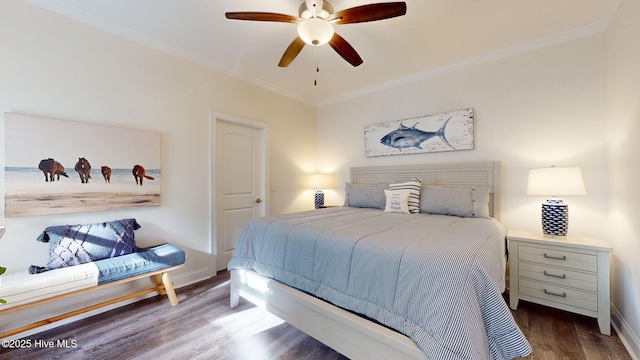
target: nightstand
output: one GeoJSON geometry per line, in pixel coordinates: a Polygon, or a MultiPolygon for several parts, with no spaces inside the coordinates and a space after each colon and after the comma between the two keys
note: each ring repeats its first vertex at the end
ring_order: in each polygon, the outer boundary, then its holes
{"type": "Polygon", "coordinates": [[[510,307],[516,311],[520,299],[596,318],[601,334],[610,335],[610,253],[614,250],[608,244],[598,239],[570,236],[564,239],[545,238],[541,233],[517,231],[508,232],[510,272],[510,307]]]}

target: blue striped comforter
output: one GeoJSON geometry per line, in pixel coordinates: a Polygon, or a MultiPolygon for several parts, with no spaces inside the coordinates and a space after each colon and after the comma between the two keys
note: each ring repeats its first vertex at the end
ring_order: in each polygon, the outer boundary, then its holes
{"type": "Polygon", "coordinates": [[[261,218],[249,223],[241,235],[228,268],[252,270],[309,293],[341,307],[367,316],[410,337],[425,353],[429,359],[508,359],[527,356],[532,350],[514,320],[501,294],[505,287],[504,230],[497,220],[422,214],[417,215],[386,213],[381,210],[343,207],[261,218]]]}

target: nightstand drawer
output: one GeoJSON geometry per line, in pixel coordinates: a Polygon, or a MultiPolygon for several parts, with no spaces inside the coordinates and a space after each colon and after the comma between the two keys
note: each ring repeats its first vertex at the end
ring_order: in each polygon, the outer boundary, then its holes
{"type": "Polygon", "coordinates": [[[596,292],[598,291],[598,283],[597,276],[594,274],[575,271],[562,268],[553,267],[531,263],[522,262],[519,264],[518,275],[521,278],[525,278],[570,287],[581,290],[596,292]]]}
{"type": "Polygon", "coordinates": [[[556,286],[526,279],[520,279],[519,288],[519,293],[525,295],[534,297],[585,309],[591,311],[598,311],[598,305],[597,294],[593,293],[579,291],[563,287],[556,286]]]}
{"type": "Polygon", "coordinates": [[[544,264],[564,267],[577,270],[597,272],[597,258],[595,254],[573,252],[558,248],[552,247],[543,248],[527,246],[519,246],[519,259],[522,261],[526,261],[544,264]]]}

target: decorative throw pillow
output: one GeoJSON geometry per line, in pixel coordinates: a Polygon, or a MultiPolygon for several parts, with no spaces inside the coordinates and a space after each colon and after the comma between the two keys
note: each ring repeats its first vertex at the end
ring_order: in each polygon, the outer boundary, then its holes
{"type": "Polygon", "coordinates": [[[384,209],[386,203],[384,190],[389,186],[386,184],[351,184],[347,182],[345,184],[345,199],[344,206],[351,207],[384,209]]]}
{"type": "Polygon", "coordinates": [[[409,214],[408,200],[411,193],[407,190],[398,190],[394,191],[390,190],[385,190],[386,200],[385,212],[402,213],[409,214]]]}
{"type": "Polygon", "coordinates": [[[35,273],[58,268],[82,264],[89,262],[128,254],[136,252],[138,249],[135,243],[135,237],[134,230],[141,228],[135,219],[123,219],[109,222],[75,225],[68,225],[47,227],[36,240],[42,242],[49,243],[49,260],[45,267],[32,266],[29,271],[35,273]]]}
{"type": "Polygon", "coordinates": [[[409,197],[408,204],[410,213],[414,214],[418,214],[420,211],[420,203],[421,179],[415,178],[409,181],[400,183],[389,183],[389,190],[409,190],[409,197]]]}
{"type": "Polygon", "coordinates": [[[424,185],[422,188],[420,202],[420,211],[426,213],[458,216],[463,217],[470,217],[489,218],[489,197],[490,188],[488,185],[456,186],[448,186],[424,185]]]}

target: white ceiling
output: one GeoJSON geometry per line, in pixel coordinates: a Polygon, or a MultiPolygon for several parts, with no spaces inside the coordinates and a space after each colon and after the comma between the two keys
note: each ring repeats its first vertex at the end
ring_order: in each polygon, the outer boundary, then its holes
{"type": "MultiPolygon", "coordinates": [[[[227,20],[224,15],[226,11],[253,11],[283,13],[297,16],[301,0],[25,0],[31,3],[108,31],[313,105],[321,105],[422,78],[593,34],[604,30],[617,10],[620,0],[407,0],[407,15],[381,21],[335,26],[336,31],[352,45],[364,60],[364,64],[354,69],[327,45],[316,48],[307,45],[289,67],[280,69],[277,65],[286,48],[297,35],[296,24],[227,20]],[[316,58],[320,69],[317,86],[313,86],[316,58]]],[[[335,11],[385,0],[332,0],[335,11]]]]}

